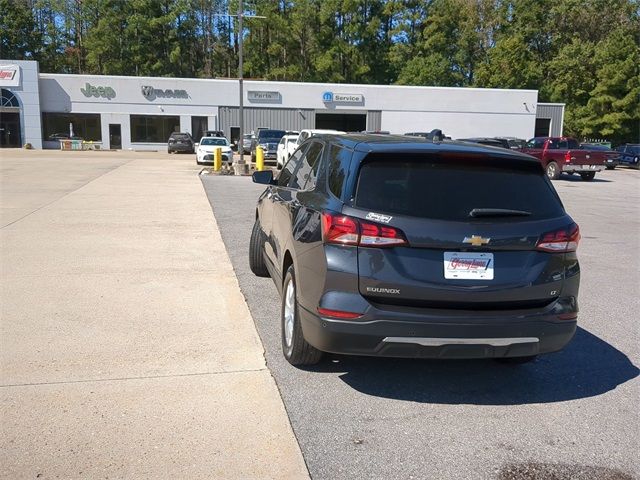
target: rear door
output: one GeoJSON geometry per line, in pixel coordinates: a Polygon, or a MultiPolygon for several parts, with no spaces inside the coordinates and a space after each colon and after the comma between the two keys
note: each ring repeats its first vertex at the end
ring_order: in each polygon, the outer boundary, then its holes
{"type": "Polygon", "coordinates": [[[278,267],[283,263],[284,252],[291,239],[297,223],[301,220],[299,213],[302,206],[298,198],[298,193],[305,188],[307,182],[313,174],[313,170],[320,158],[323,150],[323,142],[313,141],[303,146],[294,153],[289,163],[294,162],[295,168],[291,177],[286,185],[278,185],[274,191],[273,202],[274,206],[273,217],[273,247],[278,267]]]}
{"type": "Polygon", "coordinates": [[[287,221],[287,213],[292,202],[297,202],[296,193],[299,188],[299,184],[297,176],[298,171],[308,149],[308,145],[302,145],[290,158],[285,164],[278,177],[275,186],[270,186],[266,195],[269,206],[268,216],[269,220],[268,240],[265,248],[265,252],[269,260],[280,270],[282,262],[282,250],[286,243],[288,229],[290,229],[290,222],[287,221]]]}
{"type": "Polygon", "coordinates": [[[375,302],[386,304],[440,308],[482,309],[525,308],[547,304],[560,295],[563,276],[563,255],[537,251],[535,247],[541,234],[566,226],[570,222],[554,189],[538,165],[532,162],[467,160],[450,161],[438,157],[402,159],[397,156],[377,156],[361,165],[352,203],[342,211],[365,222],[381,223],[402,230],[409,245],[391,248],[358,247],[359,289],[361,294],[375,302]],[[506,209],[520,212],[510,216],[492,215],[492,209],[506,209]]]}

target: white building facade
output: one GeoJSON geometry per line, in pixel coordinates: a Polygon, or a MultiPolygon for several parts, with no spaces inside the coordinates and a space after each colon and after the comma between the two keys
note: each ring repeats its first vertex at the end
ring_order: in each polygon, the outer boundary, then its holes
{"type": "MultiPolygon", "coordinates": [[[[163,78],[51,74],[39,73],[37,62],[0,60],[0,85],[4,106],[0,107],[2,143],[6,146],[20,146],[29,142],[36,148],[59,148],[58,138],[71,133],[109,149],[164,150],[169,134],[174,131],[188,132],[197,138],[205,130],[222,130],[233,142],[238,136],[239,86],[237,80],[163,78]]],[[[244,133],[263,127],[287,130],[300,130],[304,128],[332,128],[348,131],[388,131],[392,133],[425,132],[438,128],[452,138],[507,136],[527,139],[537,135],[561,135],[561,115],[549,113],[542,123],[538,117],[537,90],[521,90],[333,84],[258,81],[244,81],[244,133]]],[[[559,105],[545,112],[564,110],[564,105],[559,105]]]]}

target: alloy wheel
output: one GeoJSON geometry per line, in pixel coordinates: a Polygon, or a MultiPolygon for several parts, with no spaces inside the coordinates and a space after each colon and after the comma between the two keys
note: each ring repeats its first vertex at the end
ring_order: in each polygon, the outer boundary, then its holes
{"type": "Polygon", "coordinates": [[[287,285],[285,292],[284,319],[284,330],[285,344],[287,349],[291,349],[292,345],[295,316],[295,287],[293,279],[290,279],[287,285]]]}

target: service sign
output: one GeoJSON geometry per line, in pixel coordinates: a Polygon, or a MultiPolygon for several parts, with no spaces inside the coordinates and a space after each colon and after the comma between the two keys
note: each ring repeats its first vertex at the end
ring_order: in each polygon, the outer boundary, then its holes
{"type": "Polygon", "coordinates": [[[351,94],[333,93],[333,99],[334,103],[353,103],[360,104],[364,103],[364,95],[360,94],[351,94]]]}
{"type": "Polygon", "coordinates": [[[348,94],[344,93],[324,92],[322,96],[323,103],[346,104],[351,104],[364,105],[364,94],[348,94]]]}
{"type": "Polygon", "coordinates": [[[0,86],[16,87],[20,85],[20,81],[21,73],[20,67],[16,65],[0,65],[0,86]]]}

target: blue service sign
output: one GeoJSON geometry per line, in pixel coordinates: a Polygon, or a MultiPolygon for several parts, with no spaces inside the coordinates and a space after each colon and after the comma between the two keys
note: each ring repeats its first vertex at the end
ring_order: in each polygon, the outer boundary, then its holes
{"type": "Polygon", "coordinates": [[[333,93],[329,91],[323,93],[322,98],[323,102],[333,102],[333,93]]]}

